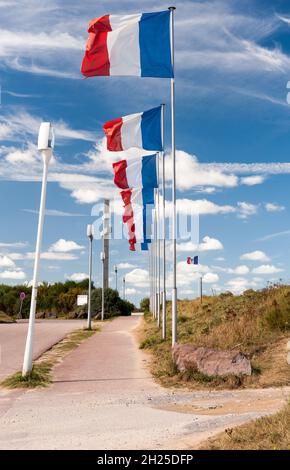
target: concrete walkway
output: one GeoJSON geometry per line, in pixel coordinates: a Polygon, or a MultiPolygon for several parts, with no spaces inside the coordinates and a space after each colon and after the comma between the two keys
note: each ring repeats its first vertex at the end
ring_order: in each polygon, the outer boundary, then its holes
{"type": "MultiPolygon", "coordinates": [[[[6,377],[22,369],[23,358],[28,326],[28,321],[21,320],[16,323],[6,324],[0,324],[0,382],[6,377]]],[[[78,320],[37,320],[35,325],[34,360],[62,339],[69,333],[84,326],[86,322],[78,320]]]]}
{"type": "Polygon", "coordinates": [[[146,366],[146,355],[138,349],[133,333],[134,328],[139,324],[140,316],[118,318],[104,325],[103,330],[93,336],[68,355],[54,370],[54,383],[50,388],[30,391],[12,391],[0,390],[0,449],[165,449],[192,448],[202,439],[217,431],[276,410],[281,407],[290,390],[267,390],[204,392],[185,392],[163,389],[153,382],[146,366]]]}

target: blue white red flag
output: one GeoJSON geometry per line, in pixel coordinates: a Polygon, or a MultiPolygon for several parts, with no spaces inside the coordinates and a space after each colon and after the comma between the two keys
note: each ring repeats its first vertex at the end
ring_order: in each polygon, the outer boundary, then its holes
{"type": "Polygon", "coordinates": [[[161,117],[161,106],[160,106],[141,113],[137,113],[114,119],[104,124],[103,129],[107,138],[107,149],[110,151],[121,151],[129,149],[133,147],[147,150],[158,151],[162,150],[161,117]]]}
{"type": "Polygon", "coordinates": [[[150,233],[152,221],[152,207],[154,203],[154,188],[144,188],[136,190],[128,189],[120,192],[124,205],[123,222],[128,225],[128,231],[129,249],[134,252],[136,243],[141,243],[141,249],[143,244],[147,244],[151,242],[151,233],[150,233]]]}
{"type": "Polygon", "coordinates": [[[157,188],[158,186],[157,178],[156,155],[151,155],[147,156],[144,156],[140,158],[127,160],[122,160],[113,164],[114,176],[114,182],[117,187],[121,189],[143,188],[150,187],[157,188]]]}
{"type": "Polygon", "coordinates": [[[89,36],[81,68],[82,74],[87,77],[96,76],[133,76],[150,77],[173,78],[173,70],[171,58],[170,35],[170,10],[160,12],[126,15],[107,15],[94,19],[90,22],[88,30],[89,36]]]}

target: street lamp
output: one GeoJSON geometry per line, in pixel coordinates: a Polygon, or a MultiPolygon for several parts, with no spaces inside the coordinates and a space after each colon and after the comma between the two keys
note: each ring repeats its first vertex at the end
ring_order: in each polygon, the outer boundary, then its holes
{"type": "Polygon", "coordinates": [[[126,279],[124,275],[123,280],[123,297],[124,301],[126,297],[126,286],[125,288],[126,279]]]}
{"type": "Polygon", "coordinates": [[[92,256],[93,238],[94,234],[93,225],[89,224],[87,226],[87,236],[89,240],[89,277],[88,298],[88,304],[87,325],[87,329],[91,331],[91,293],[92,273],[92,256]]]}
{"type": "Polygon", "coordinates": [[[38,150],[41,152],[43,160],[43,169],[42,184],[40,204],[38,226],[34,265],[34,269],[32,285],[32,289],[29,320],[28,330],[24,355],[22,374],[24,377],[32,370],[33,348],[33,342],[35,322],[35,317],[37,297],[38,278],[40,257],[43,229],[45,210],[46,194],[48,170],[49,163],[51,159],[54,145],[54,135],[53,128],[50,122],[42,122],[40,126],[38,137],[38,150]]]}
{"type": "Polygon", "coordinates": [[[101,252],[101,260],[103,264],[103,270],[102,268],[103,273],[102,278],[102,305],[101,318],[102,322],[104,319],[105,311],[104,313],[105,307],[105,303],[104,299],[105,295],[105,278],[104,269],[105,257],[105,253],[103,252],[101,252]]]}
{"type": "Polygon", "coordinates": [[[117,265],[114,265],[115,279],[115,290],[118,291],[118,283],[117,276],[118,270],[117,265]]]}

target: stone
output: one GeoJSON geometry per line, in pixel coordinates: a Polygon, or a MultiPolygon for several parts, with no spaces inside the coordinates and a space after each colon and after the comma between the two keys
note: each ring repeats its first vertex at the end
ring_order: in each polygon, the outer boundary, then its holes
{"type": "Polygon", "coordinates": [[[233,375],[237,376],[246,375],[250,376],[252,371],[250,362],[242,352],[235,350],[228,350],[224,351],[203,347],[197,347],[191,344],[176,344],[172,350],[172,357],[179,371],[195,370],[209,376],[220,376],[233,375]]]}

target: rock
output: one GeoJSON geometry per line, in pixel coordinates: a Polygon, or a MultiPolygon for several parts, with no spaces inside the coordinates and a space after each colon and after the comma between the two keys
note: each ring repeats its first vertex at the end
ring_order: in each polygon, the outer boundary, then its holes
{"type": "Polygon", "coordinates": [[[44,319],[45,317],[45,312],[39,311],[41,312],[37,312],[36,315],[36,319],[44,319]]]}
{"type": "Polygon", "coordinates": [[[176,344],[172,350],[173,359],[179,371],[192,370],[198,371],[209,376],[217,376],[233,375],[237,376],[244,375],[251,375],[251,366],[250,362],[242,352],[236,351],[226,351],[216,350],[204,347],[196,347],[191,344],[176,344]]]}

